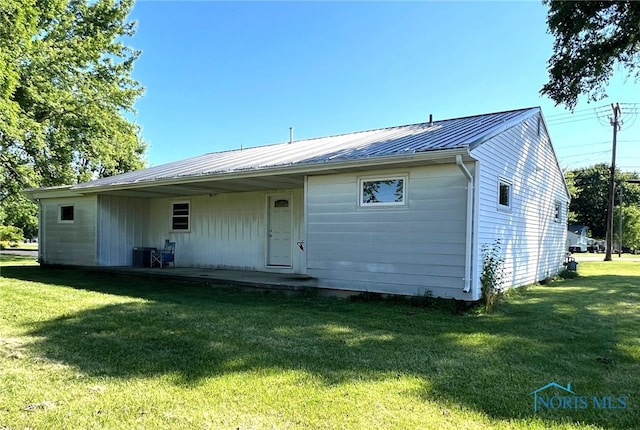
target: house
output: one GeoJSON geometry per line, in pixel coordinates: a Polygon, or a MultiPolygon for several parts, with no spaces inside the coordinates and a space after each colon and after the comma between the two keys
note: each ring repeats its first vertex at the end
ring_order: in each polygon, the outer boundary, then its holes
{"type": "Polygon", "coordinates": [[[590,240],[588,237],[588,233],[589,227],[584,225],[576,224],[570,224],[567,228],[567,238],[566,247],[568,251],[574,253],[587,252],[590,240]]]}
{"type": "Polygon", "coordinates": [[[131,266],[133,247],[159,247],[167,239],[176,242],[175,266],[301,274],[316,278],[319,288],[410,295],[431,295],[473,301],[481,297],[482,246],[500,239],[509,286],[530,284],[561,271],[565,253],[567,205],[570,197],[539,107],[530,108],[344,134],[213,153],[71,186],[29,190],[30,197],[38,201],[40,214],[40,263],[92,266],[131,266]]]}

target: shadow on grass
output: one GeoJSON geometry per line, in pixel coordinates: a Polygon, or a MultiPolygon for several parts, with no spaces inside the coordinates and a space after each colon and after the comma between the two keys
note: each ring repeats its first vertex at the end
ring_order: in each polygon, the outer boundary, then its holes
{"type": "Polygon", "coordinates": [[[69,364],[90,375],[124,378],[175,374],[177,384],[197,385],[201,379],[233,372],[274,371],[292,369],[306,372],[330,385],[356,380],[381,380],[403,376],[416,376],[423,381],[421,388],[406,394],[444,402],[451,407],[466,407],[499,419],[529,419],[534,416],[531,392],[553,381],[565,386],[568,382],[579,395],[627,395],[631,403],[624,411],[578,410],[543,411],[536,416],[554,422],[576,421],[611,428],[632,428],[640,419],[638,408],[640,379],[637,344],[638,320],[638,277],[594,276],[516,292],[494,314],[462,316],[388,303],[353,303],[349,301],[239,292],[233,289],[146,279],[71,270],[13,266],[3,267],[1,276],[97,292],[146,299],[142,302],[109,305],[42,322],[30,334],[38,339],[30,346],[36,354],[69,364]]]}

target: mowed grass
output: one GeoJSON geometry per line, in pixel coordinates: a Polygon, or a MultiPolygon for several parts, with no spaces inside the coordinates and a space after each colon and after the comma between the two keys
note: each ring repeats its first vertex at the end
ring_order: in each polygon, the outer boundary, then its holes
{"type": "Polygon", "coordinates": [[[2,255],[0,289],[0,429],[158,429],[216,429],[289,428],[294,429],[533,428],[538,429],[637,428],[640,418],[640,263],[628,261],[579,263],[581,278],[512,291],[493,313],[456,314],[443,310],[380,302],[354,302],[336,299],[242,292],[234,289],[86,272],[77,270],[40,268],[30,259],[2,255]],[[626,407],[566,409],[544,409],[534,413],[532,392],[553,380],[582,396],[625,396],[626,407]]]}

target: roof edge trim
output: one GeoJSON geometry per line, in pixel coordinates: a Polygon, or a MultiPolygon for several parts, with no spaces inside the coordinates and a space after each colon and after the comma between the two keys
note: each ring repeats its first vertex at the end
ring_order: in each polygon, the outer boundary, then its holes
{"type": "Polygon", "coordinates": [[[475,140],[469,143],[469,149],[472,150],[476,148],[485,142],[489,140],[512,127],[518,124],[524,120],[529,118],[541,112],[541,107],[532,107],[523,111],[523,112],[507,121],[494,127],[494,128],[488,131],[482,136],[475,140]]]}
{"type": "MultiPolygon", "coordinates": [[[[471,157],[467,147],[462,148],[442,150],[389,156],[366,159],[343,161],[332,161],[321,163],[298,164],[283,166],[277,166],[251,170],[232,171],[194,177],[192,176],[140,182],[89,187],[71,187],[71,191],[80,190],[85,193],[95,193],[109,191],[127,190],[174,184],[184,184],[213,181],[223,181],[229,179],[236,179],[252,177],[262,177],[276,175],[311,174],[337,170],[347,170],[357,167],[395,166],[404,162],[438,160],[449,158],[455,163],[455,156],[459,154],[465,156],[471,157]]],[[[73,195],[82,195],[78,193],[73,195]]]]}

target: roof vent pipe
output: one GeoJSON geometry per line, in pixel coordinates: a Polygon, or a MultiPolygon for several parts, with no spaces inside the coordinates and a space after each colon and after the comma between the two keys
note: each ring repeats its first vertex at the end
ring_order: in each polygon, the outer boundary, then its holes
{"type": "Polygon", "coordinates": [[[289,127],[290,135],[289,143],[291,144],[293,141],[293,127],[289,127]]]}
{"type": "Polygon", "coordinates": [[[433,116],[431,113],[429,116],[429,127],[433,126],[433,116]]]}

